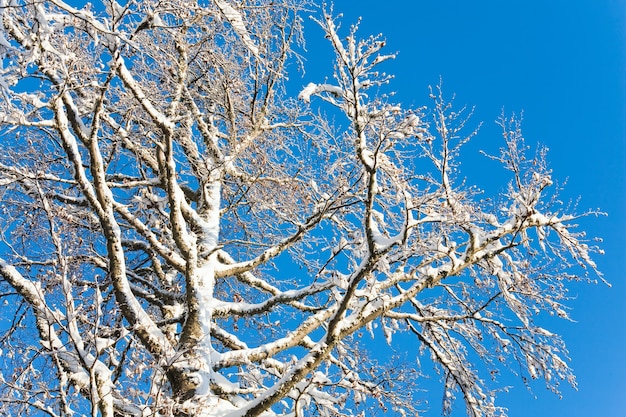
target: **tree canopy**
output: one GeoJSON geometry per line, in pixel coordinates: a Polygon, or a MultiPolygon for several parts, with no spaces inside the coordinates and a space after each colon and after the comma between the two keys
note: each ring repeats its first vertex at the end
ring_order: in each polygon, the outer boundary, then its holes
{"type": "Polygon", "coordinates": [[[78,7],[61,0],[0,0],[0,197],[2,241],[0,255],[1,323],[0,411],[5,415],[198,416],[300,416],[417,415],[419,408],[419,362],[379,363],[366,359],[372,336],[393,345],[402,334],[416,339],[410,358],[425,357],[437,367],[444,389],[443,409],[449,413],[457,396],[472,417],[507,415],[496,399],[498,370],[509,367],[525,378],[542,378],[556,391],[560,382],[575,383],[561,339],[538,324],[543,313],[566,317],[567,283],[599,274],[590,255],[599,251],[576,226],[576,218],[590,214],[560,202],[542,149],[533,152],[525,143],[518,117],[502,115],[502,152],[488,157],[500,161],[511,182],[499,195],[488,195],[466,181],[458,164],[463,145],[478,132],[470,124],[471,109],[456,109],[437,87],[431,90],[431,105],[408,109],[393,101],[393,79],[379,68],[393,66],[382,37],[360,37],[357,25],[342,29],[332,11],[301,0],[114,1],[78,7]],[[302,20],[309,13],[323,30],[336,60],[327,63],[327,79],[305,81],[298,95],[287,87],[307,61],[302,20]]]}

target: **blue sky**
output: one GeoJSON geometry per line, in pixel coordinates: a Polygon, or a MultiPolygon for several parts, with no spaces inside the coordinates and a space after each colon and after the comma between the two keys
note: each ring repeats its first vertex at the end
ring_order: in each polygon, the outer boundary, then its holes
{"type": "MultiPolygon", "coordinates": [[[[397,92],[396,99],[406,105],[428,105],[428,86],[437,84],[441,76],[445,92],[456,95],[457,105],[476,106],[475,120],[484,122],[481,132],[465,153],[469,179],[482,185],[488,184],[492,174],[489,164],[478,153],[479,148],[496,149],[501,145],[498,127],[493,123],[503,109],[508,113],[523,111],[525,136],[528,144],[542,143],[550,148],[549,159],[554,179],[568,182],[562,196],[565,201],[580,197],[579,210],[601,208],[609,217],[584,219],[580,223],[589,235],[603,238],[606,254],[596,261],[613,286],[574,284],[570,289],[573,323],[558,321],[549,323],[550,330],[561,334],[567,342],[579,385],[578,392],[563,386],[563,399],[553,395],[540,384],[533,385],[532,395],[519,381],[509,394],[500,396],[500,404],[509,407],[509,417],[598,416],[609,417],[626,415],[626,248],[623,242],[626,234],[626,2],[622,0],[480,0],[476,1],[446,0],[336,0],[334,10],[344,14],[343,27],[347,28],[361,15],[360,34],[365,35],[384,33],[390,52],[399,51],[398,59],[385,69],[396,76],[391,88],[397,92]]],[[[321,32],[309,23],[307,74],[302,82],[321,81],[315,77],[332,74],[331,63],[323,58],[330,51],[328,45],[315,39],[321,32]]],[[[433,403],[430,415],[439,415],[438,403],[433,403]]],[[[460,404],[458,416],[464,415],[464,407],[460,404]]]]}

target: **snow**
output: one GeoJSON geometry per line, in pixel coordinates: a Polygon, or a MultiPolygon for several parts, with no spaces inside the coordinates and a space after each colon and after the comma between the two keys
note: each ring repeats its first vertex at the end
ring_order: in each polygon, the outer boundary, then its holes
{"type": "Polygon", "coordinates": [[[310,102],[310,97],[317,92],[317,86],[316,84],[311,82],[302,90],[298,96],[299,99],[304,101],[308,103],[310,102]]]}
{"type": "Polygon", "coordinates": [[[375,156],[373,152],[367,149],[363,148],[361,151],[360,156],[363,163],[369,170],[373,170],[375,166],[375,156]]]}
{"type": "MultiPolygon", "coordinates": [[[[4,48],[5,50],[4,52],[8,51],[13,49],[13,47],[2,33],[0,31],[0,47],[4,48]]],[[[0,15],[1,17],[1,13],[0,15]]]]}
{"type": "Polygon", "coordinates": [[[259,51],[257,46],[252,39],[243,20],[241,13],[234,9],[228,1],[222,0],[214,0],[214,1],[226,19],[232,26],[234,30],[240,37],[245,45],[255,56],[259,56],[259,51]]]}
{"type": "Polygon", "coordinates": [[[95,337],[95,345],[96,349],[98,352],[102,352],[108,348],[114,346],[117,341],[116,339],[108,338],[95,337]]]}
{"type": "Polygon", "coordinates": [[[154,27],[164,27],[166,26],[162,20],[158,13],[155,12],[152,17],[152,22],[154,27]]]}
{"type": "Polygon", "coordinates": [[[343,97],[343,90],[339,87],[328,84],[316,84],[311,82],[305,86],[303,90],[299,94],[297,98],[309,104],[311,96],[325,92],[330,93],[338,97],[343,97]]]}
{"type": "MultiPolygon", "coordinates": [[[[221,185],[219,181],[209,181],[209,183],[204,186],[204,195],[205,203],[208,207],[207,213],[201,218],[197,217],[196,221],[201,229],[200,238],[201,244],[207,249],[211,251],[217,247],[219,242],[220,220],[221,185]]],[[[212,266],[215,270],[216,265],[212,266]]]]}
{"type": "Polygon", "coordinates": [[[126,9],[122,6],[115,0],[112,0],[111,3],[113,10],[114,17],[118,17],[123,15],[126,9]]]}
{"type": "Polygon", "coordinates": [[[157,124],[165,129],[165,130],[170,131],[174,130],[174,124],[149,101],[140,85],[134,78],[126,66],[124,58],[119,53],[115,59],[112,66],[116,68],[119,75],[125,85],[132,91],[134,95],[144,108],[157,124]]]}

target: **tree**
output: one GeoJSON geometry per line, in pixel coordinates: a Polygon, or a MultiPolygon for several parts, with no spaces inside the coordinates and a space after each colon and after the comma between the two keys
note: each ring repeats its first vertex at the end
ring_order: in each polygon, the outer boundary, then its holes
{"type": "Polygon", "coordinates": [[[125,6],[111,0],[79,8],[61,0],[0,0],[1,108],[2,257],[0,263],[2,298],[2,368],[0,409],[4,415],[199,416],[357,416],[389,409],[401,415],[416,415],[410,371],[418,372],[417,364],[377,364],[363,359],[367,349],[359,343],[363,329],[391,344],[405,334],[417,338],[418,354],[437,365],[444,387],[443,409],[449,413],[455,396],[461,395],[471,416],[505,415],[494,401],[494,383],[486,380],[502,367],[520,368],[523,377],[542,378],[556,390],[560,381],[574,382],[561,339],[535,323],[544,311],[565,317],[566,283],[599,273],[590,257],[597,250],[573,224],[580,215],[558,201],[542,149],[530,158],[516,117],[502,116],[503,148],[497,159],[511,176],[507,190],[490,198],[464,182],[456,162],[462,145],[477,132],[465,130],[471,111],[456,111],[437,88],[431,92],[432,108],[404,109],[384,93],[391,78],[378,69],[395,55],[383,53],[384,41],[377,37],[359,39],[356,26],[343,33],[328,10],[316,14],[337,58],[326,82],[310,82],[296,98],[287,87],[287,70],[303,63],[301,15],[311,6],[304,0],[129,1],[125,6]]]}

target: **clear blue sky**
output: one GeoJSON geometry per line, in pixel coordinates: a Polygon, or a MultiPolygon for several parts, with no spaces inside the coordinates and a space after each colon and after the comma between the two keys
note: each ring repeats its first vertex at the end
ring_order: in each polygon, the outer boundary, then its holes
{"type": "MultiPolygon", "coordinates": [[[[475,120],[485,122],[481,133],[465,155],[471,181],[488,182],[490,173],[487,169],[477,170],[477,166],[489,168],[477,153],[480,147],[491,149],[500,147],[498,127],[493,122],[504,108],[507,113],[523,111],[527,144],[543,143],[550,148],[549,159],[555,180],[568,181],[562,197],[566,200],[580,198],[579,210],[599,208],[610,215],[605,218],[589,218],[580,222],[589,235],[603,238],[606,254],[597,260],[606,277],[614,286],[574,284],[571,288],[572,317],[578,322],[550,322],[549,329],[565,337],[578,379],[578,392],[563,386],[563,399],[553,395],[540,384],[534,384],[531,395],[519,380],[509,394],[501,395],[499,404],[509,407],[509,417],[585,417],[589,416],[626,417],[626,191],[626,0],[384,0],[335,0],[335,12],[344,13],[343,27],[347,29],[361,15],[361,35],[384,33],[390,51],[400,51],[397,60],[385,69],[397,76],[391,85],[401,103],[418,106],[429,104],[427,87],[438,83],[441,75],[446,93],[456,95],[456,104],[476,106],[475,120]]],[[[323,58],[330,48],[311,37],[322,33],[309,23],[309,54],[304,84],[322,75],[331,75],[331,63],[323,58]]],[[[427,415],[436,416],[441,413],[436,401],[427,415]]],[[[464,415],[464,407],[460,404],[455,417],[464,415]]]]}

